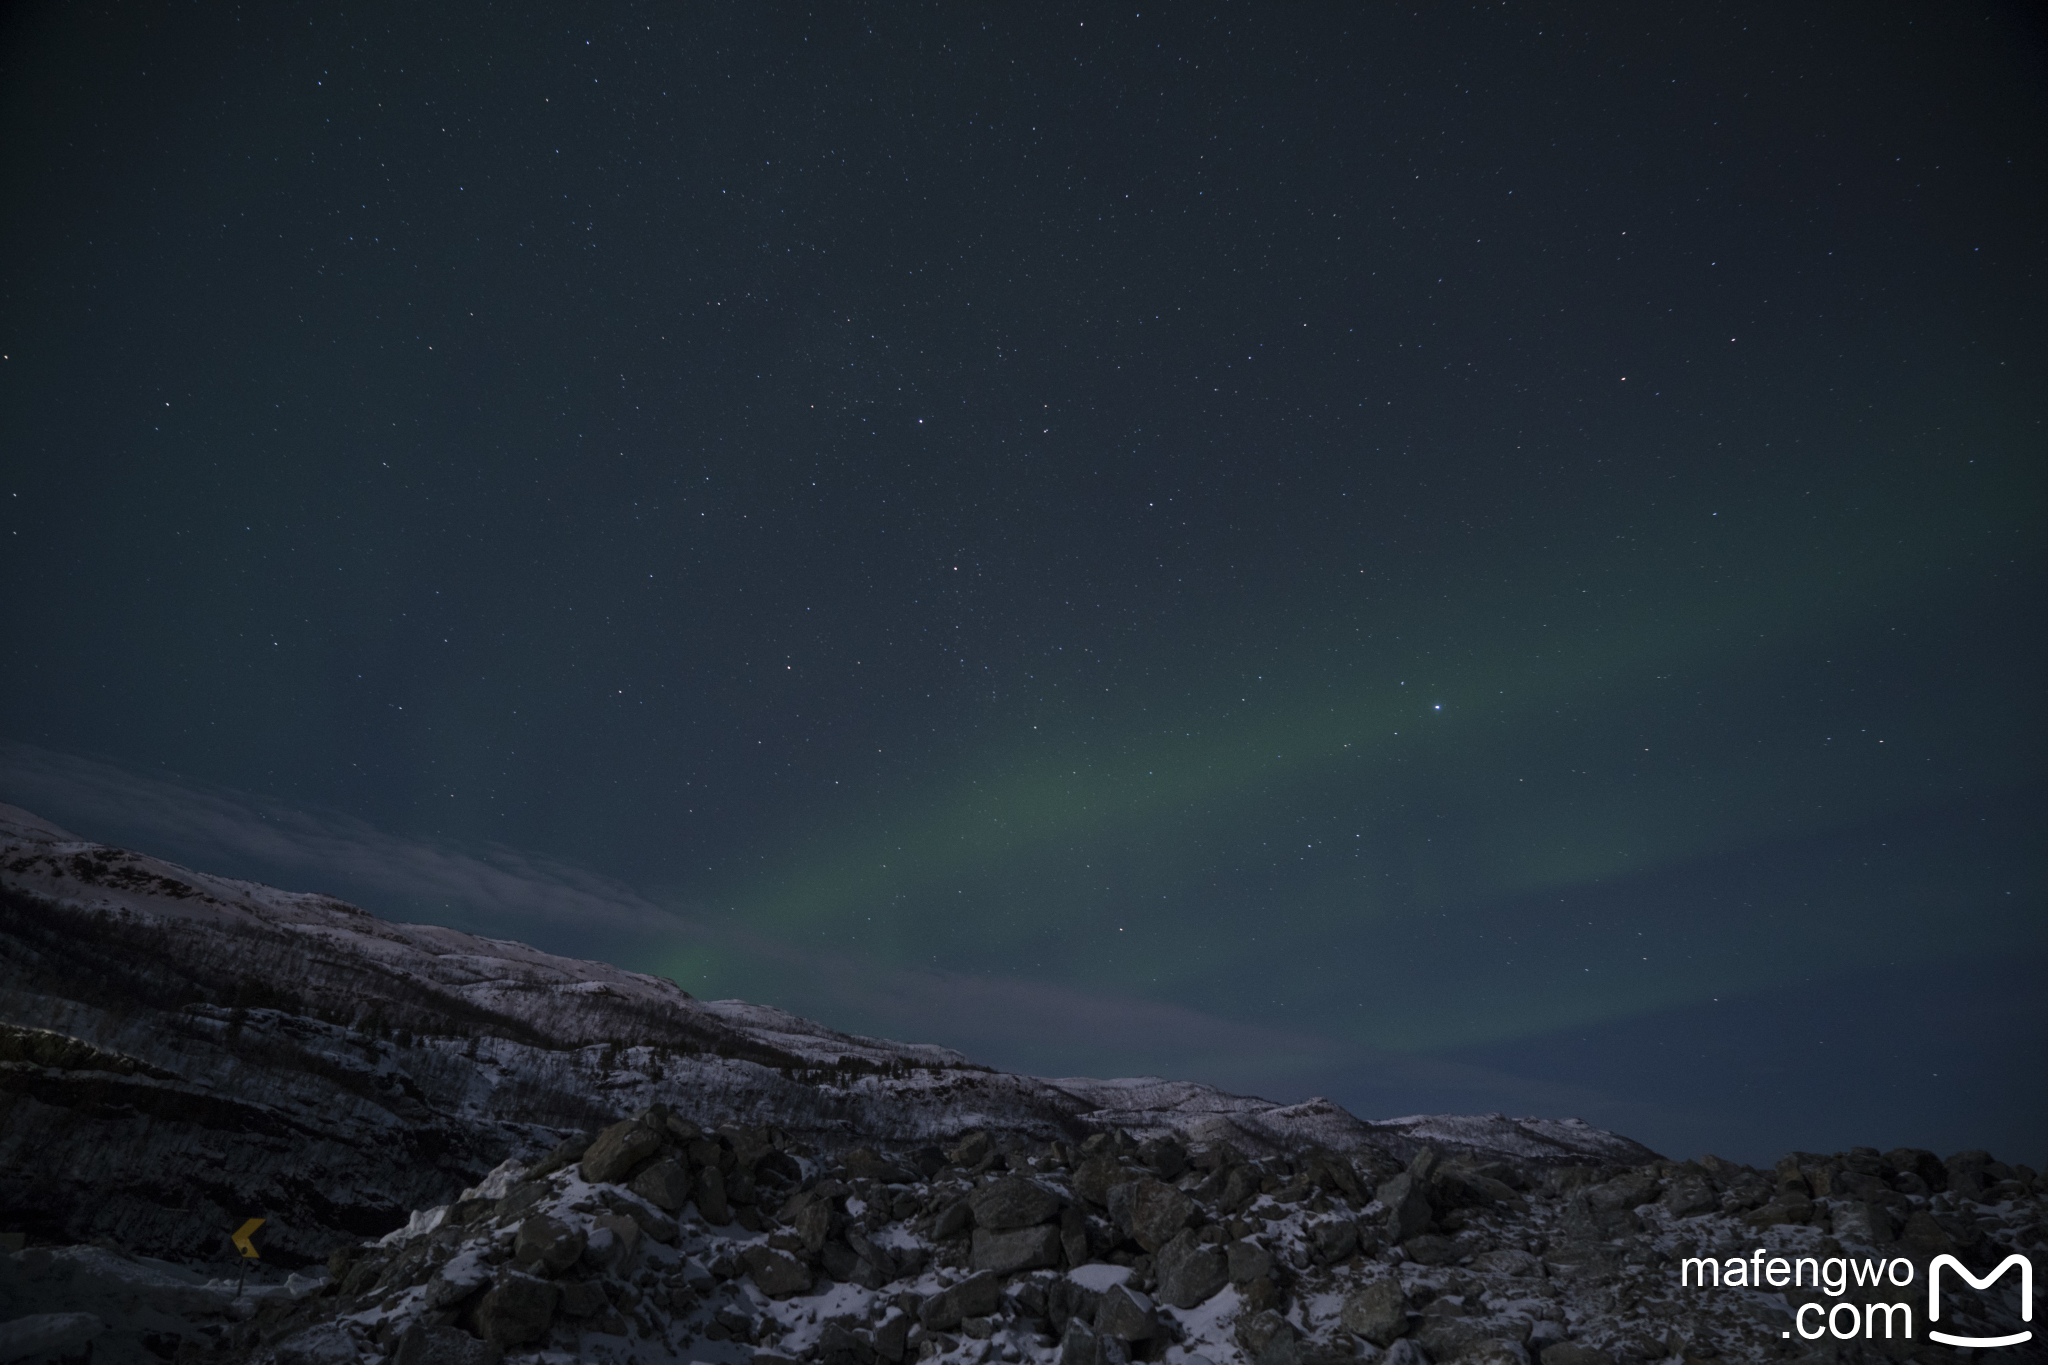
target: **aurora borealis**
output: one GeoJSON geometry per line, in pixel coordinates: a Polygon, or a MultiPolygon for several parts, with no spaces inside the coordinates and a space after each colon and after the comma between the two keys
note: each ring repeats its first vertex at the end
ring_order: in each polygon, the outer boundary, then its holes
{"type": "Polygon", "coordinates": [[[1368,1116],[1444,1109],[1578,1115],[1677,1154],[1905,1144],[2018,1150],[2048,1115],[2020,1075],[2042,1047],[2041,449],[2041,29],[2027,13],[1797,5],[1666,16],[1509,8],[1418,14],[664,10],[501,13],[478,25],[400,7],[246,15],[26,6],[8,20],[6,173],[23,213],[5,227],[3,551],[11,621],[0,679],[0,796],[110,843],[670,975],[700,996],[738,996],[1042,1074],[1170,1074],[1286,1099],[1322,1093],[1368,1116]]]}

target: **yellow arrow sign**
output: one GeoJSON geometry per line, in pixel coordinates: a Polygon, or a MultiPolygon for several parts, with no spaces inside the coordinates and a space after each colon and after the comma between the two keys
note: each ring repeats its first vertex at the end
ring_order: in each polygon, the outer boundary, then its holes
{"type": "Polygon", "coordinates": [[[245,1258],[257,1258],[259,1254],[250,1240],[255,1232],[267,1221],[262,1218],[251,1218],[243,1224],[239,1230],[232,1234],[232,1241],[245,1258]]]}

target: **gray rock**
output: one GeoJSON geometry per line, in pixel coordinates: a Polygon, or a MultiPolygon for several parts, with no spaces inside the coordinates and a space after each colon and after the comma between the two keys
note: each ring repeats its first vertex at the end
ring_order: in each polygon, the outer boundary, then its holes
{"type": "Polygon", "coordinates": [[[706,1165],[696,1177],[694,1195],[698,1211],[705,1221],[713,1226],[724,1226],[732,1222],[732,1213],[727,1198],[722,1174],[715,1165],[706,1165]]]}
{"type": "Polygon", "coordinates": [[[1188,1169],[1188,1154],[1184,1146],[1171,1136],[1149,1138],[1140,1144],[1138,1158],[1164,1180],[1173,1181],[1188,1169]]]}
{"type": "Polygon", "coordinates": [[[1888,1246],[1893,1240],[1891,1213],[1881,1206],[1860,1201],[1841,1201],[1833,1204],[1832,1215],[1833,1234],[1840,1240],[1874,1248],[1888,1246]]]}
{"type": "Polygon", "coordinates": [[[1207,1300],[1230,1282],[1228,1260],[1222,1248],[1201,1243],[1192,1230],[1185,1229],[1160,1248],[1154,1260],[1158,1299],[1177,1309],[1189,1309],[1207,1300]]]}
{"type": "Polygon", "coordinates": [[[1455,1264],[1464,1254],[1463,1248],[1451,1238],[1434,1234],[1422,1234],[1408,1239],[1402,1245],[1409,1258],[1420,1264],[1434,1266],[1455,1264]]]}
{"type": "Polygon", "coordinates": [[[506,1275],[482,1298],[475,1312],[478,1330],[484,1341],[503,1347],[529,1344],[545,1336],[552,1322],[559,1298],[559,1289],[551,1282],[515,1272],[506,1275]]]}
{"type": "Polygon", "coordinates": [[[1324,1264],[1331,1264],[1348,1259],[1359,1247],[1359,1233],[1356,1223],[1347,1217],[1316,1223],[1310,1230],[1310,1244],[1317,1259],[1324,1264]]]}
{"type": "Polygon", "coordinates": [[[819,1261],[828,1276],[836,1280],[849,1281],[854,1275],[857,1267],[862,1264],[862,1258],[841,1240],[835,1238],[826,1242],[820,1253],[819,1261]]]}
{"type": "Polygon", "coordinates": [[[504,1354],[502,1346],[480,1340],[467,1332],[451,1327],[424,1328],[415,1322],[400,1335],[391,1359],[391,1365],[500,1365],[504,1354]]]}
{"type": "Polygon", "coordinates": [[[514,1263],[543,1276],[554,1276],[574,1265],[586,1249],[586,1236],[584,1232],[550,1216],[540,1215],[526,1219],[520,1226],[514,1240],[514,1263]]]}
{"type": "Polygon", "coordinates": [[[1223,1209],[1234,1212],[1242,1209],[1259,1197],[1262,1187],[1262,1177],[1256,1169],[1247,1164],[1240,1164],[1230,1167],[1217,1202],[1223,1209]]]}
{"type": "Polygon", "coordinates": [[[823,1365],[870,1365],[875,1356],[871,1345],[837,1322],[827,1321],[821,1329],[816,1344],[816,1359],[823,1365]]]}
{"type": "Polygon", "coordinates": [[[580,1132],[572,1132],[565,1136],[536,1164],[525,1171],[524,1178],[526,1182],[537,1182],[553,1172],[580,1160],[589,1148],[591,1140],[587,1134],[580,1132]]]}
{"type": "Polygon", "coordinates": [[[1156,1179],[1142,1179],[1130,1187],[1129,1234],[1148,1252],[1155,1253],[1188,1225],[1195,1215],[1195,1205],[1190,1197],[1176,1188],[1156,1179]]]}
{"type": "Polygon", "coordinates": [[[1417,1323],[1414,1335],[1433,1360],[1451,1360],[1462,1356],[1486,1342],[1497,1341],[1514,1341],[1517,1345],[1529,1334],[1530,1324],[1526,1319],[1508,1317],[1439,1315],[1426,1312],[1417,1323]]]}
{"type": "Polygon", "coordinates": [[[1073,1266],[1085,1264],[1089,1256],[1089,1242],[1086,1219],[1079,1208],[1069,1205],[1062,1209],[1060,1219],[1061,1245],[1067,1264],[1073,1266]]]}
{"type": "Polygon", "coordinates": [[[1129,1365],[1128,1345],[1120,1338],[1097,1332],[1087,1325],[1078,1315],[1069,1320],[1062,1342],[1058,1365],[1129,1365]]]}
{"type": "Polygon", "coordinates": [[[589,1281],[570,1280],[559,1282],[561,1293],[556,1309],[562,1316],[579,1319],[593,1317],[611,1308],[611,1303],[601,1284],[589,1281]]]}
{"type": "Polygon", "coordinates": [[[1692,1217],[1715,1212],[1719,1209],[1719,1198],[1707,1180],[1701,1176],[1683,1176],[1673,1182],[1659,1202],[1675,1217],[1692,1217]]]}
{"type": "Polygon", "coordinates": [[[814,1283],[809,1267],[789,1253],[758,1244],[746,1247],[739,1255],[752,1282],[769,1298],[778,1300],[809,1291],[814,1283]]]}
{"type": "Polygon", "coordinates": [[[1001,1231],[1032,1227],[1052,1222],[1059,1218],[1060,1200],[1055,1193],[1033,1181],[1009,1175],[977,1188],[968,1198],[977,1229],[1001,1231]]]}
{"type": "Polygon", "coordinates": [[[642,1234],[639,1224],[629,1216],[611,1213],[601,1213],[593,1216],[592,1231],[583,1253],[584,1261],[602,1272],[622,1273],[633,1264],[639,1253],[642,1234]]]}
{"type": "Polygon", "coordinates": [[[1112,1335],[1128,1342],[1148,1340],[1158,1334],[1159,1326],[1153,1302],[1148,1296],[1125,1285],[1113,1285],[1101,1294],[1093,1325],[1098,1334],[1112,1335]]]}
{"type": "Polygon", "coordinates": [[[970,1230],[974,1226],[975,1218],[971,1200],[962,1199],[941,1210],[934,1220],[932,1234],[934,1240],[943,1240],[970,1230]]]}
{"type": "Polygon", "coordinates": [[[1076,1194],[1093,1205],[1106,1207],[1112,1190],[1137,1178],[1134,1174],[1123,1167],[1112,1152],[1103,1151],[1090,1156],[1073,1172],[1073,1187],[1076,1194]]]}
{"type": "Polygon", "coordinates": [[[828,1201],[817,1200],[801,1205],[791,1220],[792,1229],[801,1240],[806,1256],[817,1258],[830,1237],[834,1219],[834,1211],[828,1201]]]}
{"type": "Polygon", "coordinates": [[[1488,1339],[1471,1347],[1458,1357],[1458,1365],[1531,1365],[1531,1355],[1520,1342],[1506,1339],[1488,1339]]]}
{"type": "Polygon", "coordinates": [[[1345,1329],[1377,1346],[1386,1347],[1406,1333],[1408,1322],[1408,1303],[1399,1281],[1389,1278],[1376,1281],[1352,1292],[1343,1303],[1339,1319],[1345,1329]]]}
{"type": "Polygon", "coordinates": [[[878,1357],[891,1362],[901,1362],[906,1353],[912,1318],[900,1309],[893,1309],[873,1330],[873,1349],[878,1357]]]}
{"type": "Polygon", "coordinates": [[[1374,1365],[1431,1365],[1430,1359],[1421,1346],[1412,1338],[1403,1338],[1396,1341],[1374,1365]]]}
{"type": "Polygon", "coordinates": [[[963,1136],[953,1149],[946,1154],[948,1162],[961,1166],[976,1166],[994,1154],[994,1142],[985,1130],[973,1130],[963,1136]]]}
{"type": "Polygon", "coordinates": [[[920,1324],[929,1332],[951,1331],[967,1316],[985,1316],[995,1311],[1001,1299],[1003,1282],[994,1274],[982,1271],[941,1291],[924,1301],[919,1310],[920,1324]]]}
{"type": "Polygon", "coordinates": [[[850,1150],[839,1161],[847,1179],[869,1179],[884,1184],[906,1184],[916,1182],[919,1173],[901,1163],[878,1153],[870,1148],[863,1147],[850,1150]]]}
{"type": "Polygon", "coordinates": [[[977,1228],[972,1241],[971,1264],[975,1270],[1007,1275],[1026,1270],[1056,1266],[1062,1253],[1059,1227],[1050,1225],[1001,1231],[977,1228]]]}
{"type": "Polygon", "coordinates": [[[362,1357],[355,1340],[340,1323],[323,1323],[304,1330],[278,1343],[275,1349],[276,1365],[356,1365],[362,1357]]]}
{"type": "Polygon", "coordinates": [[[1301,1354],[1297,1330],[1276,1310],[1268,1309],[1240,1318],[1235,1329],[1236,1338],[1252,1365],[1299,1365],[1301,1354]]]}
{"type": "Polygon", "coordinates": [[[1424,1183],[1405,1171],[1381,1185],[1375,1196],[1385,1206],[1384,1225],[1387,1240],[1402,1243],[1425,1230],[1429,1226],[1433,1213],[1424,1183]]]}
{"type": "Polygon", "coordinates": [[[689,1198],[690,1180],[687,1166],[679,1160],[667,1159],[650,1165],[632,1180],[630,1187],[634,1192],[664,1210],[673,1213],[679,1211],[689,1198]]]}
{"type": "Polygon", "coordinates": [[[675,1220],[664,1215],[654,1208],[638,1200],[621,1200],[620,1204],[621,1210],[638,1225],[642,1234],[649,1239],[671,1245],[677,1243],[681,1229],[675,1220]]]}
{"type": "Polygon", "coordinates": [[[1614,1358],[1606,1352],[1574,1342],[1564,1342],[1545,1348],[1540,1355],[1541,1365],[1615,1365],[1614,1358]]]}
{"type": "Polygon", "coordinates": [[[1246,1284],[1262,1276],[1270,1276],[1274,1269],[1274,1260],[1270,1250],[1256,1243],[1240,1240],[1226,1244],[1227,1272],[1231,1283],[1246,1284]]]}
{"type": "Polygon", "coordinates": [[[581,1160],[579,1172],[584,1180],[596,1183],[622,1181],[636,1166],[660,1149],[662,1138],[654,1129],[632,1120],[625,1120],[606,1129],[593,1141],[581,1160]]]}
{"type": "Polygon", "coordinates": [[[1495,1274],[1520,1277],[1540,1277],[1542,1273],[1541,1264],[1533,1254],[1514,1248],[1499,1248],[1479,1254],[1474,1260],[1474,1269],[1495,1274]]]}

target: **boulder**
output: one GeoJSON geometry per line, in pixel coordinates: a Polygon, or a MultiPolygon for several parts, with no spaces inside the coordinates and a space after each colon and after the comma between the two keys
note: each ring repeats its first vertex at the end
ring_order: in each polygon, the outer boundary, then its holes
{"type": "Polygon", "coordinates": [[[633,1120],[627,1120],[605,1129],[590,1145],[579,1164],[579,1172],[584,1180],[594,1183],[623,1181],[632,1170],[659,1150],[662,1140],[661,1134],[651,1127],[633,1120]]]}
{"type": "Polygon", "coordinates": [[[1406,1333],[1408,1322],[1408,1303],[1399,1281],[1389,1278],[1376,1281],[1354,1291],[1345,1299],[1340,1312],[1340,1320],[1345,1329],[1379,1347],[1386,1347],[1406,1333]]]}
{"type": "Polygon", "coordinates": [[[1270,1250],[1256,1243],[1240,1240],[1226,1244],[1227,1271],[1230,1282],[1243,1285],[1262,1276],[1270,1276],[1274,1269],[1274,1260],[1270,1250]]]}
{"type": "Polygon", "coordinates": [[[390,1358],[391,1365],[500,1365],[504,1354],[503,1346],[481,1340],[467,1332],[447,1326],[425,1328],[414,1322],[400,1334],[390,1358]]]}
{"type": "Polygon", "coordinates": [[[919,1321],[927,1332],[953,1331],[966,1316],[987,1316],[996,1309],[1002,1297],[1002,1282],[994,1273],[981,1272],[940,1291],[924,1301],[919,1310],[919,1321]]]}
{"type": "Polygon", "coordinates": [[[1129,1234],[1147,1252],[1155,1253],[1188,1225],[1195,1216],[1195,1205],[1188,1195],[1174,1187],[1156,1179],[1142,1179],[1130,1187],[1129,1234]]]}
{"type": "Polygon", "coordinates": [[[1458,1358],[1490,1341],[1513,1341],[1518,1345],[1530,1332],[1530,1321],[1517,1317],[1461,1316],[1425,1312],[1417,1323],[1414,1335],[1432,1359],[1446,1361],[1458,1358]]]}
{"type": "Polygon", "coordinates": [[[706,1222],[713,1226],[725,1226],[732,1221],[731,1209],[727,1200],[722,1173],[716,1165],[706,1165],[695,1180],[695,1201],[700,1214],[706,1222]]]}
{"type": "Polygon", "coordinates": [[[870,1148],[860,1147],[847,1152],[838,1163],[848,1179],[869,1179],[884,1184],[913,1184],[919,1177],[917,1171],[870,1148]]]}
{"type": "Polygon", "coordinates": [[[1230,1282],[1228,1259],[1221,1247],[1202,1244],[1192,1230],[1184,1229],[1159,1249],[1154,1260],[1158,1299],[1177,1309],[1189,1309],[1207,1300],[1230,1282]]]}
{"type": "Polygon", "coordinates": [[[592,1231],[583,1252],[583,1261],[601,1272],[623,1274],[633,1263],[640,1249],[642,1233],[639,1224],[629,1216],[607,1212],[595,1215],[592,1220],[592,1231]]]}
{"type": "Polygon", "coordinates": [[[1684,1176],[1674,1181],[1659,1202],[1675,1217],[1691,1217],[1717,1212],[1720,1200],[1704,1176],[1684,1176]]]}
{"type": "Polygon", "coordinates": [[[1097,1332],[1076,1315],[1069,1320],[1062,1341],[1057,1365],[1129,1365],[1128,1345],[1120,1338],[1097,1332]]]}
{"type": "Polygon", "coordinates": [[[1098,1333],[1114,1336],[1128,1342],[1149,1340],[1158,1334],[1159,1325],[1152,1299],[1123,1283],[1106,1289],[1100,1297],[1093,1326],[1098,1333]]]}
{"type": "Polygon", "coordinates": [[[1474,1258],[1474,1269],[1487,1273],[1519,1277],[1542,1277],[1541,1264],[1533,1254],[1514,1248],[1498,1248],[1480,1254],[1474,1258]]]}
{"type": "Polygon", "coordinates": [[[538,1162],[525,1172],[524,1179],[528,1182],[538,1182],[548,1175],[580,1160],[591,1145],[591,1138],[581,1131],[568,1133],[538,1162]]]}
{"type": "Polygon", "coordinates": [[[980,1164],[994,1154],[994,1143],[990,1135],[984,1130],[973,1130],[963,1136],[947,1154],[947,1159],[954,1165],[972,1167],[980,1164]]]}
{"type": "Polygon", "coordinates": [[[620,1204],[621,1210],[638,1225],[642,1234],[652,1240],[672,1245],[678,1241],[680,1230],[678,1223],[650,1205],[639,1200],[621,1200],[620,1204]]]}
{"type": "Polygon", "coordinates": [[[1396,1341],[1374,1365],[1432,1365],[1421,1346],[1412,1338],[1403,1338],[1396,1341]]]}
{"type": "Polygon", "coordinates": [[[1482,1341],[1467,1349],[1458,1359],[1458,1365],[1531,1365],[1531,1356],[1522,1343],[1509,1339],[1496,1339],[1482,1341]]]}
{"type": "Polygon", "coordinates": [[[1068,1265],[1074,1266],[1086,1263],[1089,1258],[1089,1241],[1086,1220],[1080,1209],[1071,1204],[1062,1208],[1060,1216],[1060,1231],[1062,1250],[1068,1265]]]}
{"type": "Polygon", "coordinates": [[[1833,1234],[1839,1240],[1873,1248],[1888,1246],[1893,1240],[1891,1215],[1888,1210],[1876,1204],[1859,1201],[1842,1201],[1834,1204],[1832,1211],[1833,1234]]]}
{"type": "Polygon", "coordinates": [[[779,1300],[810,1291],[813,1281],[809,1267],[789,1253],[760,1245],[753,1245],[745,1248],[739,1255],[752,1282],[769,1298],[779,1300]]]}
{"type": "Polygon", "coordinates": [[[1907,1218],[1897,1240],[1908,1254],[1928,1259],[1941,1254],[1953,1254],[1956,1250],[1956,1242],[1950,1232],[1926,1208],[1916,1208],[1907,1218]]]}
{"type": "Polygon", "coordinates": [[[483,1297],[476,1310],[477,1329],[483,1340],[501,1347],[524,1345],[544,1338],[552,1322],[561,1292],[552,1282],[514,1272],[505,1275],[483,1297]]]}
{"type": "Polygon", "coordinates": [[[1138,1178],[1123,1167],[1112,1152],[1102,1151],[1090,1156],[1077,1167],[1073,1176],[1073,1189],[1078,1196],[1096,1206],[1107,1206],[1110,1190],[1138,1178]]]}
{"type": "Polygon", "coordinates": [[[1301,1353],[1297,1330],[1276,1310],[1268,1309],[1257,1313],[1240,1317],[1235,1330],[1236,1338],[1252,1365],[1299,1365],[1301,1353]]]}
{"type": "Polygon", "coordinates": [[[910,1316],[899,1308],[892,1308],[885,1317],[873,1330],[873,1348],[877,1357],[892,1362],[901,1362],[906,1355],[908,1344],[908,1333],[912,1320],[910,1316]]]}
{"type": "Polygon", "coordinates": [[[520,1226],[514,1240],[514,1264],[549,1278],[560,1273],[576,1263],[585,1250],[587,1236],[584,1232],[550,1216],[540,1215],[526,1219],[520,1226]]]}
{"type": "Polygon", "coordinates": [[[1247,1164],[1239,1164],[1229,1168],[1216,1202],[1224,1209],[1233,1212],[1240,1211],[1259,1197],[1262,1189],[1262,1178],[1257,1169],[1247,1164]]]}
{"type": "Polygon", "coordinates": [[[1386,1210],[1383,1224],[1387,1241],[1404,1242],[1429,1227],[1433,1213],[1424,1184],[1405,1172],[1380,1185],[1376,1197],[1386,1210]]]}
{"type": "Polygon", "coordinates": [[[1357,1225],[1349,1217],[1323,1221],[1312,1226],[1309,1232],[1311,1246],[1318,1261],[1325,1264],[1333,1264],[1350,1258],[1358,1248],[1360,1239],[1357,1225]]]}
{"type": "Polygon", "coordinates": [[[1464,1254],[1463,1248],[1454,1239],[1436,1234],[1423,1234],[1409,1238],[1401,1246],[1411,1260],[1423,1265],[1436,1266],[1455,1264],[1464,1254]]]}
{"type": "Polygon", "coordinates": [[[934,1219],[931,1236],[936,1240],[943,1240],[967,1232],[974,1226],[975,1218],[971,1200],[960,1199],[941,1210],[934,1219]]]}
{"type": "Polygon", "coordinates": [[[1153,1170],[1161,1179],[1169,1181],[1175,1180],[1188,1169],[1189,1157],[1185,1148],[1174,1136],[1152,1137],[1139,1144],[1138,1159],[1153,1170]]]}
{"type": "Polygon", "coordinates": [[[610,1309],[612,1305],[601,1284],[597,1282],[572,1280],[559,1282],[561,1293],[556,1310],[563,1316],[580,1319],[593,1317],[610,1309]]]}
{"type": "Polygon", "coordinates": [[[1545,1348],[1540,1355],[1541,1365],[1615,1365],[1614,1358],[1606,1352],[1574,1342],[1563,1342],[1545,1348]]]}
{"type": "Polygon", "coordinates": [[[689,1198],[690,1184],[688,1168],[683,1162],[672,1158],[653,1163],[631,1180],[631,1190],[667,1212],[678,1212],[689,1198]]]}
{"type": "Polygon", "coordinates": [[[1025,1270],[1057,1266],[1061,1253],[1061,1232],[1056,1224],[999,1231],[977,1228],[973,1236],[971,1258],[972,1269],[1006,1276],[1025,1270]]]}
{"type": "MultiPolygon", "coordinates": [[[[315,1325],[280,1342],[274,1349],[275,1365],[359,1365],[362,1355],[357,1343],[346,1328],[337,1322],[315,1325]]],[[[8,1360],[18,1360],[18,1356],[10,1354],[8,1360]]]]}
{"type": "Polygon", "coordinates": [[[1006,1176],[977,1188],[968,1198],[976,1228],[1001,1231],[1033,1227],[1055,1221],[1060,1215],[1060,1199],[1054,1192],[1035,1182],[1018,1176],[1006,1176]]]}
{"type": "Polygon", "coordinates": [[[801,1205],[789,1220],[795,1235],[800,1239],[805,1255],[814,1259],[819,1256],[830,1237],[834,1220],[834,1211],[828,1201],[816,1200],[801,1205]]]}
{"type": "Polygon", "coordinates": [[[815,1345],[815,1359],[822,1365],[872,1365],[874,1354],[871,1344],[838,1322],[828,1321],[822,1326],[815,1345]]]}

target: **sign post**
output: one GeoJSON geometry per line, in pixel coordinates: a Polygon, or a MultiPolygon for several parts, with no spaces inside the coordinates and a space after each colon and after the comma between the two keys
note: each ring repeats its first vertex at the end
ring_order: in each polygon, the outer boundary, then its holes
{"type": "Polygon", "coordinates": [[[246,1275],[247,1260],[259,1258],[259,1254],[253,1243],[253,1235],[267,1220],[259,1217],[249,1219],[231,1236],[231,1240],[243,1257],[242,1272],[238,1277],[236,1300],[241,1296],[246,1275]]]}

